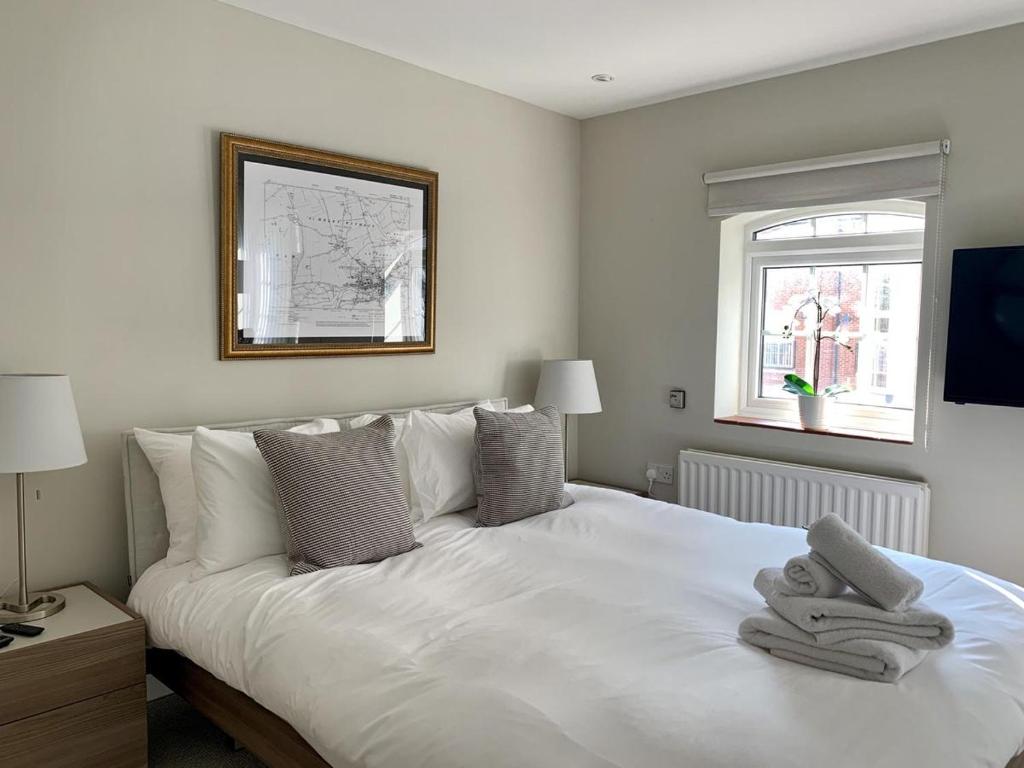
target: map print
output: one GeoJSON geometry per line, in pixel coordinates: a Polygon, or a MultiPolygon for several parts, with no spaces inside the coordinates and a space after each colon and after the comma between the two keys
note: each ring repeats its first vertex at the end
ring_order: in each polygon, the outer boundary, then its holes
{"type": "Polygon", "coordinates": [[[425,267],[424,194],[421,189],[246,160],[244,168],[245,203],[244,247],[240,255],[244,293],[239,296],[239,327],[248,338],[263,342],[313,338],[379,341],[423,341],[425,332],[425,267]]]}

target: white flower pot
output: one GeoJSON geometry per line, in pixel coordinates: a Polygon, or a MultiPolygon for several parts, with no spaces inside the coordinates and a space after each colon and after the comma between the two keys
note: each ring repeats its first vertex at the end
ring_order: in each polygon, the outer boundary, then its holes
{"type": "Polygon", "coordinates": [[[807,429],[825,429],[827,425],[827,404],[830,398],[823,396],[799,396],[797,399],[799,407],[800,424],[807,429]]]}

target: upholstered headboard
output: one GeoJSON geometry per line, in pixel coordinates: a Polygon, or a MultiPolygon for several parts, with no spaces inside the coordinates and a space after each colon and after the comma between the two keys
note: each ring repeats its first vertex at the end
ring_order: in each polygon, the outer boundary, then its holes
{"type": "MultiPolygon", "coordinates": [[[[122,456],[128,536],[130,578],[132,586],[145,569],[165,556],[168,548],[168,534],[163,504],[156,475],[139,445],[131,429],[122,433],[122,456]]],[[[398,408],[368,409],[347,413],[321,416],[344,421],[368,412],[401,416],[412,410],[419,410],[449,413],[477,404],[480,400],[398,408]]],[[[212,429],[220,429],[249,432],[262,428],[286,429],[311,420],[317,416],[300,416],[267,419],[236,423],[207,425],[212,429]]],[[[196,427],[188,427],[152,429],[152,431],[172,433],[192,433],[196,427]]],[[[490,399],[497,410],[506,410],[507,398],[490,399]]]]}

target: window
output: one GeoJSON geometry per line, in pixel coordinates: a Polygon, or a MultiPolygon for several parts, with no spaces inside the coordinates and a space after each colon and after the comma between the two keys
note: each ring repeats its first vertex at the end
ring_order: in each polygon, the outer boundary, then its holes
{"type": "Polygon", "coordinates": [[[887,384],[887,351],[885,346],[882,344],[876,348],[875,357],[872,375],[872,386],[878,389],[886,390],[887,384]]]}
{"type": "Polygon", "coordinates": [[[793,355],[794,345],[792,339],[774,339],[766,338],[763,345],[763,369],[776,369],[793,370],[793,355]]]}
{"type": "Polygon", "coordinates": [[[891,281],[889,275],[885,275],[876,285],[875,304],[875,308],[880,311],[888,312],[890,310],[891,298],[891,281]]]}
{"type": "Polygon", "coordinates": [[[792,372],[812,383],[815,370],[813,333],[817,320],[815,308],[804,303],[815,296],[826,308],[817,366],[819,391],[830,385],[844,385],[850,390],[837,397],[831,419],[836,426],[912,435],[916,388],[925,204],[903,201],[864,204],[859,210],[828,208],[781,212],[749,222],[745,228],[744,351],[741,375],[740,415],[789,421],[795,419],[794,396],[783,389],[785,375],[792,372]]]}
{"type": "Polygon", "coordinates": [[[908,231],[923,231],[924,221],[922,216],[902,214],[874,213],[841,213],[800,219],[770,226],[754,232],[753,240],[770,240],[858,234],[875,234],[908,231]]]}

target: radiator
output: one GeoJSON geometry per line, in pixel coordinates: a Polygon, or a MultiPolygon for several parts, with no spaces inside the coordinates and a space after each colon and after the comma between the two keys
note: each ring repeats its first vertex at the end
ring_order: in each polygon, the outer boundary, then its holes
{"type": "Polygon", "coordinates": [[[833,511],[873,544],[921,555],[927,555],[929,520],[930,488],[923,483],[695,450],[684,450],[679,453],[678,472],[679,504],[745,521],[797,527],[807,526],[825,514],[833,511]]]}

